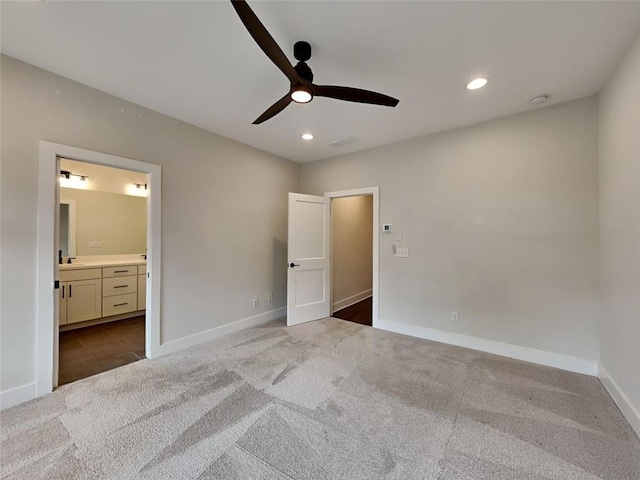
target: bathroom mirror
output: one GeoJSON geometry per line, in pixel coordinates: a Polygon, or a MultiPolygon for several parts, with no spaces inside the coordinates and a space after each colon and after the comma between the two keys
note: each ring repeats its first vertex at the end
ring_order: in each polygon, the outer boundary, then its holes
{"type": "Polygon", "coordinates": [[[62,251],[62,255],[66,257],[70,256],[75,258],[76,254],[76,207],[75,200],[69,199],[61,199],[59,207],[60,211],[59,247],[62,251]]]}
{"type": "Polygon", "coordinates": [[[60,201],[60,247],[63,251],[63,256],[82,256],[128,254],[146,254],[147,217],[147,198],[116,193],[60,187],[60,201]],[[70,220],[65,224],[65,216],[70,220]]]}

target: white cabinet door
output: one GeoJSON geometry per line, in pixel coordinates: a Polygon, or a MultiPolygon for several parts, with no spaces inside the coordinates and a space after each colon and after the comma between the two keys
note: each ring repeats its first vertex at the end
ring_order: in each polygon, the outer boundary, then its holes
{"type": "Polygon", "coordinates": [[[68,283],[67,300],[67,323],[76,323],[101,317],[102,303],[102,279],[93,279],[91,280],[81,280],[68,283]]]}
{"type": "Polygon", "coordinates": [[[68,282],[61,282],[59,290],[59,325],[67,325],[67,306],[68,282]]]}
{"type": "Polygon", "coordinates": [[[330,296],[329,292],[330,282],[330,198],[299,194],[289,193],[288,256],[287,319],[288,326],[328,317],[330,313],[330,296]]]}
{"type": "Polygon", "coordinates": [[[146,310],[146,275],[138,275],[138,287],[137,296],[138,294],[137,300],[137,310],[146,310]]]}

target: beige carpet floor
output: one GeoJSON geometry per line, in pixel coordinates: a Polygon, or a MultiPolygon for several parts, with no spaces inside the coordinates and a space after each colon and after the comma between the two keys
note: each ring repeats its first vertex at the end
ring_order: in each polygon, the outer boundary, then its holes
{"type": "Polygon", "coordinates": [[[597,379],[469,350],[398,335],[331,318],[287,329],[281,321],[239,332],[184,352],[154,360],[144,360],[61,387],[52,394],[1,413],[1,477],[8,479],[411,479],[467,480],[471,479],[552,480],[640,479],[640,442],[597,379]]]}

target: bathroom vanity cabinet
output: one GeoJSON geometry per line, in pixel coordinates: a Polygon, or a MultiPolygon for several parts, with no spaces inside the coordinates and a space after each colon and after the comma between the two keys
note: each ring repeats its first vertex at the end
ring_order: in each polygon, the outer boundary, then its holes
{"type": "Polygon", "coordinates": [[[102,296],[102,284],[101,269],[87,269],[83,270],[78,270],[61,272],[60,275],[61,282],[59,291],[60,303],[59,301],[60,324],[64,325],[96,319],[102,316],[101,302],[102,296]]]}
{"type": "Polygon", "coordinates": [[[146,309],[146,265],[138,265],[138,298],[137,296],[138,309],[141,310],[146,309]]]}
{"type": "Polygon", "coordinates": [[[59,326],[67,326],[78,323],[91,321],[90,325],[102,323],[98,320],[110,321],[132,316],[145,309],[146,295],[146,265],[142,264],[116,265],[105,265],[93,264],[89,266],[74,264],[76,265],[60,267],[59,312],[59,326]]]}
{"type": "Polygon", "coordinates": [[[102,293],[103,317],[107,317],[132,312],[138,310],[137,303],[137,265],[130,265],[128,266],[122,266],[106,267],[102,269],[103,275],[103,289],[102,293]]]}

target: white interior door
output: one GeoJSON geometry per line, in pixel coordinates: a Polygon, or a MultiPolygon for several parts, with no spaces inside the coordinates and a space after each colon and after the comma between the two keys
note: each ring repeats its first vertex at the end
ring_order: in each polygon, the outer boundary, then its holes
{"type": "Polygon", "coordinates": [[[299,194],[289,193],[288,256],[287,324],[290,326],[331,316],[330,315],[330,198],[299,194]]]}

